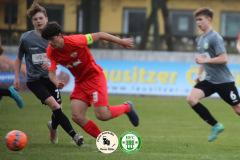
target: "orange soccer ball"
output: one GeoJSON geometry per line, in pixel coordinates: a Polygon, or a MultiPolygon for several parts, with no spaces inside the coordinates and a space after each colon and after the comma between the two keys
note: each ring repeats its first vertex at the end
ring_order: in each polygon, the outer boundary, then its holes
{"type": "Polygon", "coordinates": [[[21,131],[17,130],[12,130],[14,131],[10,131],[5,137],[6,144],[9,149],[14,151],[18,151],[22,149],[26,146],[27,142],[27,137],[25,133],[21,131]]]}

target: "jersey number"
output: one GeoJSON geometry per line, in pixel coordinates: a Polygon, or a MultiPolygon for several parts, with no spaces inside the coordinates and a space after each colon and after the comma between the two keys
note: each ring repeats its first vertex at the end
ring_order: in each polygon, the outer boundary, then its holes
{"type": "Polygon", "coordinates": [[[59,93],[60,95],[59,89],[56,89],[55,91],[57,94],[57,100],[59,97],[59,93]]]}
{"type": "Polygon", "coordinates": [[[233,91],[231,91],[230,94],[231,99],[234,100],[236,99],[236,93],[235,95],[233,91]]]}

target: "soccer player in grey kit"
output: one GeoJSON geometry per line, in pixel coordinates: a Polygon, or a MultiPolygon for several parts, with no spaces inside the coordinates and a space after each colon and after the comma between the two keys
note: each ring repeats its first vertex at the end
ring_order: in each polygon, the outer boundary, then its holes
{"type": "Polygon", "coordinates": [[[19,91],[20,85],[19,74],[22,62],[23,55],[25,55],[26,66],[27,70],[27,83],[26,83],[28,87],[43,104],[48,105],[52,112],[52,121],[49,121],[47,125],[50,131],[50,139],[53,144],[58,142],[57,130],[57,126],[60,124],[63,129],[70,135],[77,145],[81,146],[83,143],[83,137],[76,133],[73,128],[69,120],[63,112],[62,113],[61,98],[60,93],[58,89],[49,79],[48,74],[47,65],[43,65],[46,60],[46,49],[48,45],[48,42],[40,36],[43,28],[44,28],[48,21],[46,10],[41,6],[37,3],[35,1],[27,11],[27,15],[31,19],[35,29],[24,33],[21,38],[19,46],[18,53],[15,63],[15,75],[14,88],[19,91]]]}
{"type": "Polygon", "coordinates": [[[239,95],[235,85],[234,79],[227,65],[227,54],[224,45],[222,37],[214,30],[212,28],[211,24],[213,16],[213,9],[204,7],[194,12],[195,17],[197,25],[203,34],[196,38],[196,41],[200,55],[196,57],[195,62],[200,65],[199,71],[196,80],[197,83],[191,91],[187,98],[187,102],[200,117],[210,125],[212,126],[212,132],[208,140],[210,142],[217,138],[217,135],[224,130],[224,125],[220,123],[215,119],[204,105],[199,102],[200,99],[204,98],[216,93],[227,103],[232,106],[232,107],[239,116],[240,114],[240,104],[239,95]],[[204,69],[206,73],[206,76],[204,80],[200,81],[201,76],[204,69]]]}

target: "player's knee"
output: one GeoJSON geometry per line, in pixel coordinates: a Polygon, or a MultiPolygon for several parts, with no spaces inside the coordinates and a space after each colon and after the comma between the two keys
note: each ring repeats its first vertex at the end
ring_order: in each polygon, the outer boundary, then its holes
{"type": "Polygon", "coordinates": [[[78,118],[74,116],[72,116],[72,120],[76,123],[78,118]]]}
{"type": "Polygon", "coordinates": [[[53,111],[61,108],[61,107],[58,103],[54,103],[56,104],[50,105],[49,106],[51,109],[53,111]]]}
{"type": "Polygon", "coordinates": [[[238,114],[240,117],[240,110],[238,109],[239,110],[235,110],[236,114],[238,114]]]}
{"type": "Polygon", "coordinates": [[[198,103],[196,102],[198,101],[193,98],[194,97],[188,96],[186,100],[187,100],[187,102],[190,106],[194,106],[194,104],[198,103]]]}
{"type": "Polygon", "coordinates": [[[80,122],[84,119],[80,116],[78,116],[73,114],[72,116],[72,120],[76,123],[80,122]]]}
{"type": "Polygon", "coordinates": [[[103,114],[99,113],[94,113],[96,114],[96,118],[102,121],[106,121],[110,119],[105,115],[107,114],[101,113],[103,114]]]}
{"type": "Polygon", "coordinates": [[[234,106],[234,109],[237,115],[238,114],[240,117],[240,104],[236,106],[234,106]]]}

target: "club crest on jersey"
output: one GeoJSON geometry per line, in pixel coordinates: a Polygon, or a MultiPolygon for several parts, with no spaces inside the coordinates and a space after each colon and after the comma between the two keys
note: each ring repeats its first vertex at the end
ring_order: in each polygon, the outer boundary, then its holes
{"type": "Polygon", "coordinates": [[[203,49],[208,49],[209,47],[209,45],[206,41],[203,46],[205,48],[203,49]]]}
{"type": "Polygon", "coordinates": [[[72,63],[66,65],[65,67],[67,68],[71,68],[76,66],[80,64],[82,62],[78,59],[76,62],[72,62],[72,63]]]}
{"type": "Polygon", "coordinates": [[[74,58],[77,57],[77,52],[74,52],[70,54],[70,57],[74,58]]]}

